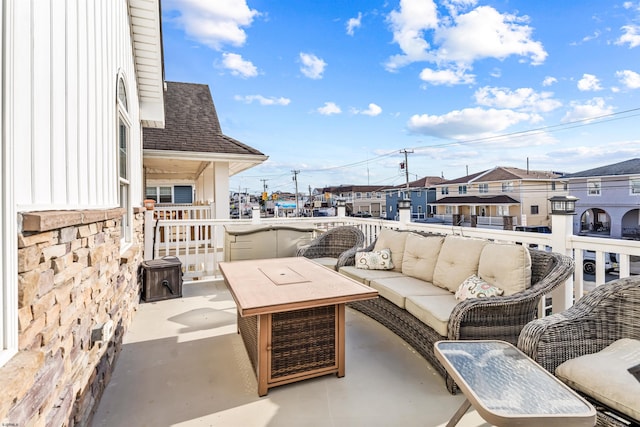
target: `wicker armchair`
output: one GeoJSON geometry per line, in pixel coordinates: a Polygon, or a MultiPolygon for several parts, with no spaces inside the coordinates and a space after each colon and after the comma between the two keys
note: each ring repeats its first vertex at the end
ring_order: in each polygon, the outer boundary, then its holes
{"type": "MultiPolygon", "coordinates": [[[[598,352],[621,338],[640,339],[640,276],[615,280],[598,287],[577,301],[575,305],[562,312],[530,322],[521,332],[518,343],[519,348],[551,373],[555,373],[556,368],[565,361],[581,356],[598,352]]],[[[592,399],[592,402],[598,411],[597,425],[629,426],[629,424],[618,420],[607,408],[592,399]]],[[[634,420],[635,424],[640,424],[640,420],[634,420]]]]}
{"type": "Polygon", "coordinates": [[[355,256],[355,252],[363,246],[365,239],[363,232],[358,228],[351,226],[340,226],[331,229],[321,235],[305,246],[298,249],[297,256],[303,256],[307,258],[318,260],[322,264],[337,270],[355,256]]]}

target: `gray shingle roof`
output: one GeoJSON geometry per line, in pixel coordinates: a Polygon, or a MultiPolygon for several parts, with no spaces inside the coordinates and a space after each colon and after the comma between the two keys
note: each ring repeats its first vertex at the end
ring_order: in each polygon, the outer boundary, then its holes
{"type": "Polygon", "coordinates": [[[217,153],[259,155],[264,155],[261,152],[235,139],[223,134],[220,125],[209,87],[205,84],[199,84],[172,82],[166,82],[167,88],[164,95],[165,117],[165,129],[145,128],[143,134],[143,148],[150,150],[164,150],[207,153],[217,153]]]}
{"type": "Polygon", "coordinates": [[[564,175],[563,178],[572,178],[586,177],[607,176],[632,175],[640,174],[640,158],[636,158],[625,161],[583,171],[564,175]]]}
{"type": "Polygon", "coordinates": [[[497,195],[495,196],[451,196],[445,197],[434,202],[431,203],[435,204],[520,204],[520,202],[506,195],[497,195]]]}

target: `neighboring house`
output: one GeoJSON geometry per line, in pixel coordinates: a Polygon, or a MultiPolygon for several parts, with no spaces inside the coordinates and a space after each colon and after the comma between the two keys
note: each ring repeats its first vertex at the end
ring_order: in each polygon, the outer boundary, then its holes
{"type": "Polygon", "coordinates": [[[446,181],[443,178],[435,176],[428,176],[408,183],[408,191],[406,183],[385,191],[386,209],[386,219],[398,219],[398,201],[409,198],[411,202],[411,218],[421,220],[431,217],[436,213],[435,206],[431,204],[436,201],[436,185],[446,181]]]}
{"type": "Polygon", "coordinates": [[[623,238],[640,239],[640,157],[621,162],[562,176],[561,180],[568,183],[569,194],[578,198],[576,205],[576,214],[574,222],[574,234],[582,233],[617,238],[623,238]]]}
{"type": "Polygon", "coordinates": [[[511,167],[495,167],[495,168],[452,180],[436,185],[437,193],[437,215],[445,217],[453,217],[456,224],[462,225],[503,227],[509,229],[516,225],[543,226],[550,226],[550,204],[548,199],[555,195],[566,195],[566,189],[564,185],[555,181],[560,175],[552,172],[527,170],[511,167]]]}
{"type": "Polygon", "coordinates": [[[2,99],[1,109],[2,122],[0,240],[0,414],[2,425],[39,426],[88,425],[122,346],[122,339],[139,301],[138,269],[142,259],[143,226],[142,129],[164,126],[162,42],[159,0],[131,0],[43,2],[4,0],[0,9],[0,67],[2,99]]]}
{"type": "Polygon", "coordinates": [[[144,129],[144,144],[143,157],[146,197],[159,203],[214,204],[215,219],[229,218],[230,211],[229,196],[229,177],[264,162],[268,157],[259,151],[222,133],[220,125],[209,87],[204,84],[165,82],[164,105],[167,120],[163,129],[144,129]]]}
{"type": "Polygon", "coordinates": [[[336,200],[341,199],[346,201],[346,212],[351,215],[360,213],[363,214],[369,214],[373,217],[385,217],[386,207],[385,194],[385,190],[393,187],[389,186],[354,185],[343,185],[314,189],[313,196],[323,196],[329,202],[330,206],[335,206],[336,200]]]}

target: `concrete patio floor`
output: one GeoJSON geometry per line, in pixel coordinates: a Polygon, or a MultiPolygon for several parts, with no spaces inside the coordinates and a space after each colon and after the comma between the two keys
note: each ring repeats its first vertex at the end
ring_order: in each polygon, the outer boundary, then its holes
{"type": "MultiPolygon", "coordinates": [[[[93,427],[136,426],[236,426],[240,427],[321,426],[444,426],[465,399],[461,394],[453,396],[447,392],[443,380],[424,359],[398,337],[375,321],[358,312],[346,309],[346,376],[342,378],[330,375],[274,388],[264,397],[258,397],[256,379],[240,336],[236,332],[235,304],[222,280],[185,282],[182,298],[141,304],[125,337],[123,347],[110,382],[104,393],[92,422],[93,427]]],[[[458,426],[488,426],[472,408],[462,419],[458,426]]]]}

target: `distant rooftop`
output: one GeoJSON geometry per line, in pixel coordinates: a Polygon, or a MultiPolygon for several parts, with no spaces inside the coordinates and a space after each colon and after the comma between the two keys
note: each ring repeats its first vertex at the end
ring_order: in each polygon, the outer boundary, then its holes
{"type": "Polygon", "coordinates": [[[633,175],[640,174],[640,158],[636,158],[625,161],[583,171],[564,175],[563,178],[599,177],[627,175],[633,175]]]}

